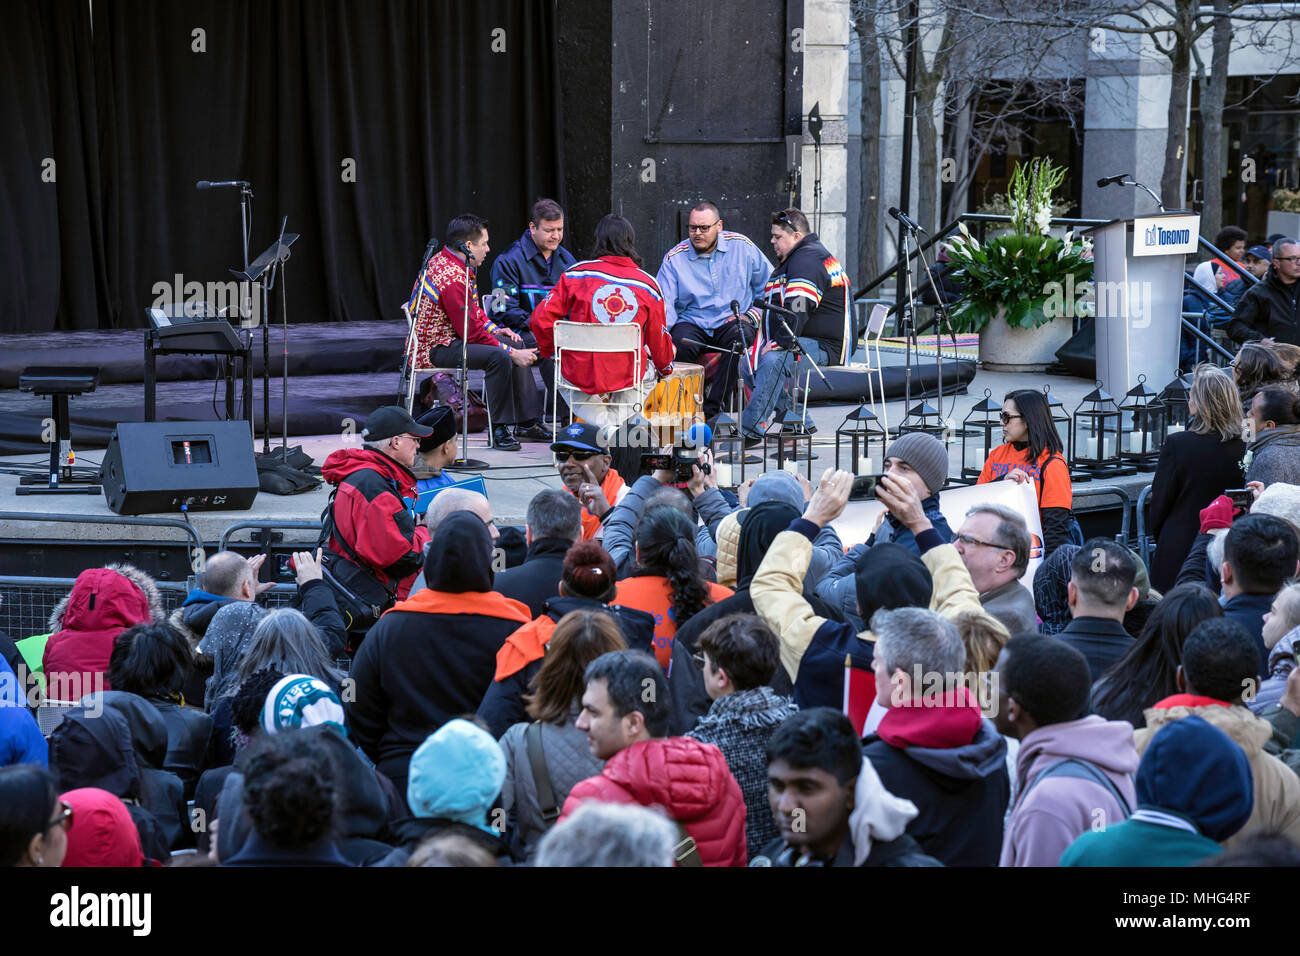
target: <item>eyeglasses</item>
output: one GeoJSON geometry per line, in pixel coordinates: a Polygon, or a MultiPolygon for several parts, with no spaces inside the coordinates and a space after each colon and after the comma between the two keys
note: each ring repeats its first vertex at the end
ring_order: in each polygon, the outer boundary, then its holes
{"type": "Polygon", "coordinates": [[[1000,412],[1000,419],[1003,425],[1008,424],[1012,419],[1021,419],[1023,416],[1017,414],[1013,415],[1005,412],[1000,412]]]}
{"type": "Polygon", "coordinates": [[[996,550],[1014,550],[992,542],[984,541],[967,534],[957,534],[955,539],[968,546],[980,546],[992,548],[996,550]]]}
{"type": "Polygon", "coordinates": [[[719,223],[721,219],[717,219],[711,224],[706,225],[688,224],[688,232],[693,233],[704,233],[711,229],[719,223]]]}
{"type": "Polygon", "coordinates": [[[557,464],[563,464],[570,459],[580,462],[584,462],[594,457],[598,453],[590,451],[574,451],[558,450],[554,453],[557,464]]]}
{"type": "Polygon", "coordinates": [[[692,655],[692,660],[700,671],[704,671],[706,667],[707,661],[706,655],[702,652],[697,652],[692,655]]]}
{"type": "Polygon", "coordinates": [[[1292,262],[1300,260],[1300,256],[1274,256],[1272,261],[1287,262],[1292,262]]]}
{"type": "Polygon", "coordinates": [[[48,822],[42,833],[43,835],[56,826],[63,826],[65,832],[70,831],[73,825],[74,812],[72,806],[60,799],[59,804],[61,811],[54,819],[48,822]]]}

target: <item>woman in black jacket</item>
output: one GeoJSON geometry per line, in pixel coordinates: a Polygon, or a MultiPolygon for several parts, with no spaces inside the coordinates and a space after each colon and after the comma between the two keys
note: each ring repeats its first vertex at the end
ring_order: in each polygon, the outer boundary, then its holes
{"type": "Polygon", "coordinates": [[[1150,504],[1150,526],[1158,544],[1149,568],[1152,586],[1161,593],[1172,589],[1199,529],[1199,511],[1227,490],[1245,485],[1239,464],[1246,450],[1241,438],[1242,422],[1237,387],[1226,371],[1205,364],[1197,369],[1189,394],[1188,409],[1193,417],[1188,430],[1167,436],[1153,480],[1150,504]]]}

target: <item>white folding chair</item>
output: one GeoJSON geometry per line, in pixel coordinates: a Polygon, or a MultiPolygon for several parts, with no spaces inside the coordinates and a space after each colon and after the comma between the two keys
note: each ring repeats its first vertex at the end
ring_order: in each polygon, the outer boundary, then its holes
{"type": "Polygon", "coordinates": [[[47,739],[62,722],[69,711],[74,708],[80,706],[77,701],[63,701],[42,699],[36,708],[36,716],[38,727],[42,735],[47,739]]]}
{"type": "MultiPolygon", "coordinates": [[[[422,354],[418,346],[415,317],[409,312],[409,304],[405,303],[400,307],[408,325],[408,333],[404,349],[404,357],[402,372],[401,390],[407,412],[411,414],[413,410],[414,392],[420,373],[448,372],[456,380],[459,388],[460,366],[446,367],[432,365],[427,354],[422,354]]],[[[491,447],[493,426],[487,392],[486,378],[482,388],[482,398],[488,414],[487,437],[486,446],[491,447]]]]}
{"type": "MultiPolygon", "coordinates": [[[[557,410],[552,426],[552,442],[556,440],[558,428],[558,394],[562,376],[562,360],[564,351],[610,354],[631,354],[633,361],[633,381],[629,388],[635,390],[636,398],[635,402],[617,401],[604,402],[608,407],[629,409],[628,419],[645,401],[644,374],[644,357],[640,326],[633,322],[605,324],[564,321],[556,321],[553,328],[556,373],[553,378],[552,408],[557,410]]],[[[573,410],[569,408],[569,422],[573,421],[573,410]]]]}
{"type": "Polygon", "coordinates": [[[867,372],[869,395],[873,410],[876,410],[875,387],[872,378],[873,374],[880,388],[881,398],[878,412],[887,435],[889,431],[882,365],[880,355],[879,344],[888,315],[889,309],[884,304],[876,304],[871,310],[864,335],[864,350],[867,360],[867,372]]]}

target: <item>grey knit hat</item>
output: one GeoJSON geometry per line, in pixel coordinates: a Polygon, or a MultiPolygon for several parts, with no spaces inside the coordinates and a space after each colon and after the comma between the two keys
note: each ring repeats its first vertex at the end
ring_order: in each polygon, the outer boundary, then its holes
{"type": "Polygon", "coordinates": [[[908,464],[921,478],[932,495],[937,492],[946,484],[949,467],[949,460],[946,447],[942,442],[930,435],[920,432],[909,432],[897,438],[887,449],[886,456],[896,458],[908,464]]]}

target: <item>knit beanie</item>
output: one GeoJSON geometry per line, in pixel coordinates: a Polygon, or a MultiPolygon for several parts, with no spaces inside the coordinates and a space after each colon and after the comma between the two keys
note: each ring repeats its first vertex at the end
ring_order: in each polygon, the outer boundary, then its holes
{"type": "Polygon", "coordinates": [[[887,449],[886,456],[896,458],[906,463],[919,475],[931,494],[938,492],[946,483],[949,469],[949,460],[946,447],[942,442],[930,435],[920,432],[910,432],[898,437],[887,449]]]}
{"type": "Polygon", "coordinates": [[[766,501],[773,501],[789,504],[802,514],[805,506],[803,489],[796,478],[788,472],[781,470],[762,472],[754,481],[747,498],[747,507],[752,508],[766,501]]]}
{"type": "Polygon", "coordinates": [[[344,730],[344,712],[338,697],[332,689],[320,679],[305,674],[294,674],[283,678],[276,683],[266,698],[261,721],[263,730],[271,734],[287,729],[304,728],[333,723],[340,730],[344,730]]]}
{"type": "Polygon", "coordinates": [[[449,818],[491,832],[487,824],[487,813],[505,783],[506,761],[501,748],[492,736],[472,722],[458,718],[447,722],[424,741],[411,756],[408,774],[407,801],[413,816],[429,818],[449,818]]]}

